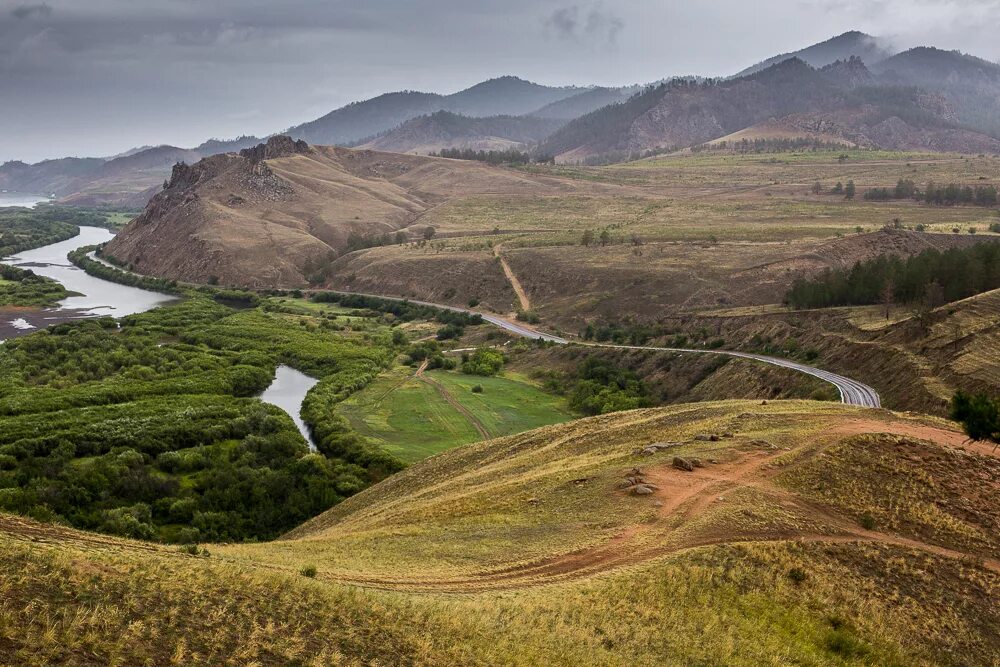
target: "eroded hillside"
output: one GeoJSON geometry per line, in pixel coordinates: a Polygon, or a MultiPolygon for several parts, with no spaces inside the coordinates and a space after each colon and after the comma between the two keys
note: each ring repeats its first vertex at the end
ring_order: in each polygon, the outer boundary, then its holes
{"type": "Polygon", "coordinates": [[[354,237],[361,243],[371,243],[385,237],[394,241],[424,239],[420,217],[453,198],[495,193],[542,195],[574,190],[574,183],[529,175],[470,162],[308,145],[278,136],[253,149],[211,157],[192,165],[177,165],[166,189],[155,196],[142,214],[108,246],[107,253],[141,272],[197,282],[213,282],[251,287],[304,286],[305,275],[326,264],[346,250],[354,237]]]}

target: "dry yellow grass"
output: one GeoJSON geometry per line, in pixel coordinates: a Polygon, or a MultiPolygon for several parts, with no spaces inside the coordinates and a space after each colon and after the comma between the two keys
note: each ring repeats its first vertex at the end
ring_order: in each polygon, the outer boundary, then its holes
{"type": "Polygon", "coordinates": [[[996,494],[1000,461],[952,449],[961,436],[935,419],[796,401],[771,403],[725,402],[621,413],[460,448],[435,457],[358,495],[277,542],[253,545],[208,545],[211,556],[189,556],[177,550],[0,517],[0,656],[9,664],[677,664],[776,665],[879,664],[988,664],[1000,660],[997,549],[990,516],[996,498],[980,491],[960,506],[934,504],[937,493],[953,498],[974,482],[996,494]],[[656,492],[641,497],[619,485],[637,464],[656,492]],[[673,456],[701,457],[705,466],[687,474],[669,465],[673,456]],[[648,457],[633,454],[638,447],[665,440],[681,444],[648,457]],[[878,464],[858,474],[856,459],[874,453],[878,464]],[[733,433],[716,441],[694,439],[699,433],[733,433]],[[313,566],[315,579],[298,574],[313,566]],[[858,519],[872,513],[873,527],[858,519]]]}

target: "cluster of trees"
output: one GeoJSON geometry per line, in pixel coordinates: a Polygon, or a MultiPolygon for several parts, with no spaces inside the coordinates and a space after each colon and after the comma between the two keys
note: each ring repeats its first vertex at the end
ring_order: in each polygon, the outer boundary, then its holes
{"type": "Polygon", "coordinates": [[[919,192],[913,180],[907,179],[900,179],[894,188],[873,188],[868,190],[864,195],[864,199],[870,201],[887,201],[893,199],[909,199],[916,198],[919,192]]]}
{"type": "Polygon", "coordinates": [[[920,192],[913,180],[905,179],[900,179],[894,188],[872,188],[865,193],[864,198],[870,201],[881,201],[909,199],[915,199],[933,205],[949,206],[956,205],[971,205],[987,207],[995,207],[998,202],[998,192],[996,187],[992,185],[981,185],[971,186],[952,183],[945,185],[937,185],[932,182],[928,183],[924,190],[920,192]]]}
{"type": "Polygon", "coordinates": [[[616,344],[645,345],[651,340],[665,335],[666,331],[661,326],[635,323],[599,322],[600,323],[590,323],[580,332],[580,336],[584,341],[611,342],[616,344]]]}
{"type": "MultiPolygon", "coordinates": [[[[842,195],[846,198],[844,199],[853,200],[856,194],[856,186],[853,180],[849,180],[846,185],[842,182],[837,182],[833,188],[831,188],[830,193],[834,195],[842,195]]],[[[817,181],[812,188],[812,193],[818,195],[823,193],[823,188],[821,183],[817,181]]]]}
{"type": "Polygon", "coordinates": [[[515,149],[499,150],[476,150],[468,148],[445,148],[438,152],[430,155],[437,157],[484,162],[490,164],[526,164],[531,161],[530,154],[515,149]]]}
{"type": "Polygon", "coordinates": [[[483,324],[482,316],[459,311],[454,311],[429,305],[419,304],[406,300],[395,300],[373,296],[332,292],[319,292],[313,295],[312,300],[317,303],[334,303],[348,308],[367,309],[389,314],[402,321],[425,320],[437,321],[442,324],[452,324],[463,327],[483,324]]]}
{"type": "Polygon", "coordinates": [[[612,412],[647,407],[652,404],[647,388],[634,372],[616,365],[610,361],[594,356],[588,356],[578,367],[576,380],[569,392],[569,404],[572,409],[587,415],[606,414],[612,412]]]}
{"type": "Polygon", "coordinates": [[[475,375],[487,377],[497,375],[502,369],[505,362],[505,357],[501,351],[490,348],[478,348],[472,355],[464,354],[461,368],[463,373],[471,375],[475,375]]]}
{"type": "Polygon", "coordinates": [[[966,248],[954,248],[942,251],[931,249],[906,259],[891,255],[883,255],[871,260],[857,263],[850,269],[828,270],[812,280],[801,279],[794,282],[785,299],[786,303],[796,308],[818,308],[836,306],[901,302],[910,303],[925,301],[932,307],[1000,287],[1000,243],[979,243],[966,248]]]}
{"type": "Polygon", "coordinates": [[[440,369],[453,370],[457,365],[455,359],[444,356],[440,344],[435,341],[429,340],[423,340],[414,343],[407,347],[404,363],[412,367],[416,367],[427,360],[429,369],[440,369]]]}
{"type": "Polygon", "coordinates": [[[942,186],[936,185],[932,182],[927,185],[922,195],[922,200],[929,204],[942,205],[972,205],[988,207],[996,206],[998,202],[998,193],[996,187],[992,185],[962,186],[954,183],[942,186]]]}

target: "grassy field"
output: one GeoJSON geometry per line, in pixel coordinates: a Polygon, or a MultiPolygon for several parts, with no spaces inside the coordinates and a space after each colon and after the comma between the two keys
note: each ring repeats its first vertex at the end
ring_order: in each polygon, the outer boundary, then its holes
{"type": "Polygon", "coordinates": [[[529,166],[523,172],[561,184],[556,190],[458,195],[422,214],[413,235],[432,225],[437,235],[428,243],[411,243],[370,249],[337,262],[331,280],[336,287],[401,295],[462,305],[472,298],[499,312],[511,312],[516,300],[493,254],[498,246],[544,322],[575,332],[591,319],[647,319],[656,315],[779,303],[793,280],[887,252],[911,252],[923,243],[917,238],[901,247],[897,239],[881,232],[886,226],[944,236],[957,244],[974,229],[976,239],[998,238],[989,228],[1000,221],[1000,210],[973,206],[930,206],[914,200],[866,201],[863,194],[872,187],[893,188],[900,179],[912,179],[919,189],[929,184],[1000,185],[1000,158],[982,156],[849,150],[741,155],[719,152],[665,156],[605,167],[529,166]],[[853,201],[832,192],[836,184],[854,181],[858,191],[853,201]]]}
{"type": "MultiPolygon", "coordinates": [[[[383,448],[407,462],[414,462],[452,448],[479,440],[483,437],[469,417],[454,407],[435,386],[415,376],[413,369],[402,367],[384,374],[366,388],[338,406],[337,411],[347,418],[357,432],[375,439],[383,448]]],[[[545,393],[525,379],[517,377],[477,377],[442,371],[429,371],[427,376],[438,383],[456,401],[494,438],[568,420],[573,417],[562,398],[545,393]],[[483,387],[483,393],[472,393],[474,385],[483,387]]]]}
{"type": "Polygon", "coordinates": [[[804,401],[743,402],[678,406],[599,417],[450,450],[368,489],[274,543],[209,546],[194,556],[174,548],[99,536],[0,515],[0,648],[9,664],[494,664],[947,665],[992,664],[1000,658],[1000,613],[993,602],[1000,591],[994,484],[986,491],[979,480],[1000,474],[1000,463],[986,451],[958,449],[963,437],[941,420],[804,401]],[[675,455],[704,464],[687,473],[670,465],[675,455]],[[644,495],[630,491],[628,477],[641,478],[652,490],[644,495]],[[652,443],[675,443],[647,457],[634,451],[652,443]],[[696,439],[704,433],[721,434],[718,441],[696,439]]]}

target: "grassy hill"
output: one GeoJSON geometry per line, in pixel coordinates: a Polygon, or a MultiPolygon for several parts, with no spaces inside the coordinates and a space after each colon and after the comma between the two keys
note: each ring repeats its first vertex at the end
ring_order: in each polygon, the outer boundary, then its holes
{"type": "Polygon", "coordinates": [[[986,451],[961,449],[962,434],[931,418],[808,402],[743,402],[733,401],[620,413],[463,447],[434,457],[353,497],[276,542],[254,545],[208,545],[206,555],[83,533],[5,516],[0,519],[0,653],[15,664],[122,664],[184,662],[280,664],[693,664],[988,664],[1000,658],[1000,615],[992,602],[1000,591],[996,507],[1000,462],[986,451]],[[702,461],[691,473],[671,465],[675,456],[702,461]],[[665,447],[647,455],[641,450],[658,442],[665,447]]]}

